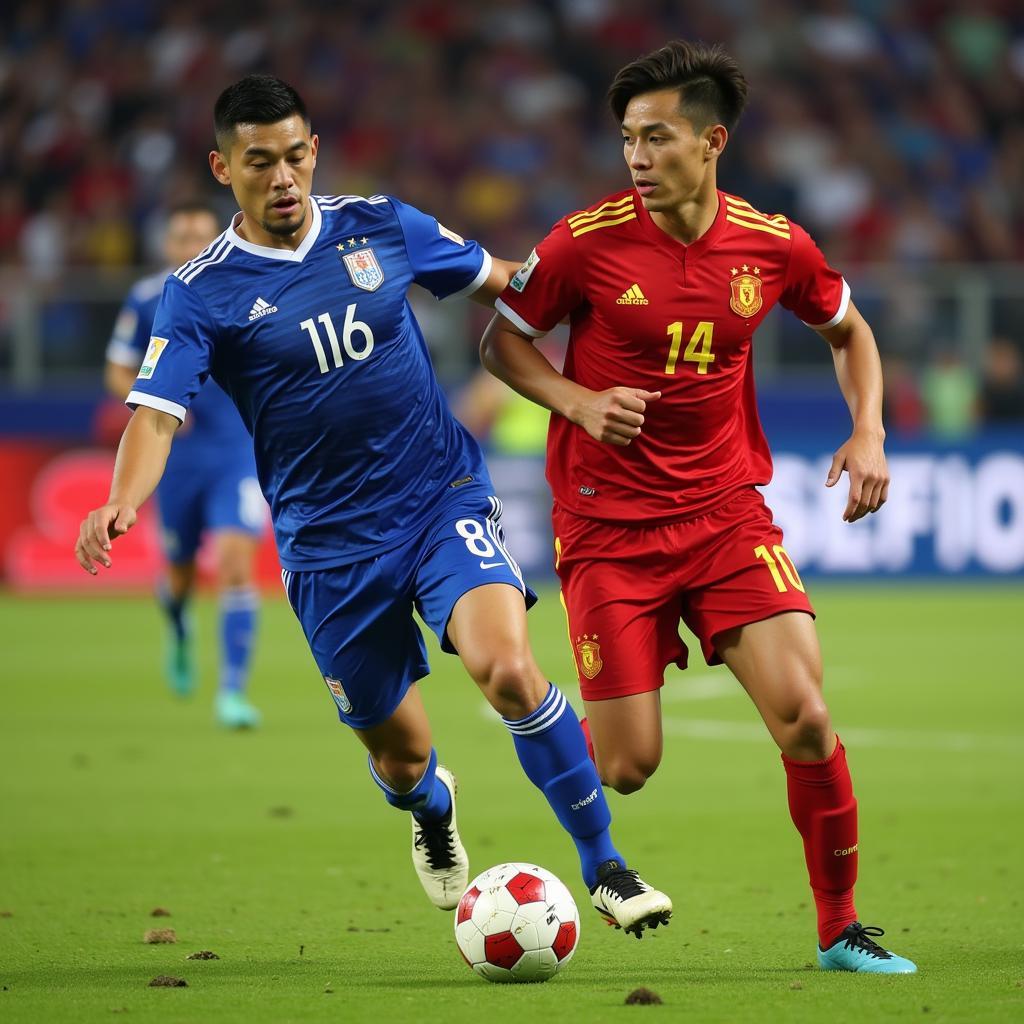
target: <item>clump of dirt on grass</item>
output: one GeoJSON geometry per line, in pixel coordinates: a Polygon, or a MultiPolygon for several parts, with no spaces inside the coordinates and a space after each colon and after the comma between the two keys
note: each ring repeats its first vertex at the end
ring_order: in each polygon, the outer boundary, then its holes
{"type": "Polygon", "coordinates": [[[661,1005],[663,1001],[659,995],[652,990],[645,987],[639,987],[628,994],[625,1000],[625,1005],[661,1005]]]}
{"type": "Polygon", "coordinates": [[[216,953],[208,950],[203,950],[190,954],[185,958],[188,960],[219,960],[220,958],[216,953]]]}
{"type": "Polygon", "coordinates": [[[183,979],[164,975],[154,977],[147,987],[188,987],[187,981],[183,979]]]}
{"type": "Polygon", "coordinates": [[[172,944],[177,942],[177,937],[174,929],[167,928],[165,929],[149,929],[144,932],[143,942],[147,944],[172,944]]]}
{"type": "Polygon", "coordinates": [[[171,913],[169,910],[163,907],[156,907],[151,911],[150,916],[153,917],[170,917],[171,913]]]}

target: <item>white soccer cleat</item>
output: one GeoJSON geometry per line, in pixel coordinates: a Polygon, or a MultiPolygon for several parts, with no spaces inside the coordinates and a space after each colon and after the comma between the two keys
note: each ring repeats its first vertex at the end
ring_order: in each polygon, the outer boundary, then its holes
{"type": "Polygon", "coordinates": [[[598,882],[591,888],[592,904],[609,924],[641,938],[645,928],[656,928],[661,924],[667,925],[672,913],[672,902],[667,895],[651,887],[641,880],[635,870],[629,870],[616,860],[608,860],[598,868],[598,882]]]}
{"type": "Polygon", "coordinates": [[[437,765],[436,776],[449,790],[451,797],[451,810],[445,818],[437,822],[422,823],[412,816],[412,858],[418,877],[431,902],[441,910],[451,910],[455,908],[468,884],[469,876],[468,856],[457,831],[456,806],[457,782],[453,773],[444,766],[437,765]]]}

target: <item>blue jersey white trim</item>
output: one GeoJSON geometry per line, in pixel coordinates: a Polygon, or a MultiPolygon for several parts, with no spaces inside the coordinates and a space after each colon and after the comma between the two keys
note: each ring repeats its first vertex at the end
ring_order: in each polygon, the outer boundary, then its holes
{"type": "Polygon", "coordinates": [[[184,406],[158,397],[134,390],[126,397],[126,404],[133,406],[146,406],[171,415],[183,422],[186,415],[186,410],[184,406]]]}
{"type": "Polygon", "coordinates": [[[175,272],[174,276],[188,284],[205,269],[224,260],[230,252],[232,243],[231,239],[222,234],[198,257],[184,265],[175,272]]]}
{"type": "Polygon", "coordinates": [[[483,249],[483,260],[480,270],[474,280],[464,288],[446,297],[446,299],[452,299],[470,295],[474,293],[484,284],[491,272],[493,261],[489,253],[483,249]]]}
{"type": "Polygon", "coordinates": [[[230,226],[225,233],[232,244],[248,253],[268,259],[289,262],[302,262],[313,247],[319,237],[322,225],[321,209],[316,201],[312,201],[308,203],[311,220],[311,225],[299,247],[294,250],[260,246],[241,237],[236,230],[243,220],[243,215],[240,211],[233,218],[230,226]]]}
{"type": "MultiPolygon", "coordinates": [[[[166,409],[186,409],[209,376],[231,396],[254,440],[260,486],[271,507],[281,567],[295,572],[360,562],[397,547],[423,529],[424,516],[460,499],[466,484],[490,492],[491,486],[478,444],[453,417],[432,369],[426,345],[406,297],[411,283],[420,284],[439,299],[477,289],[490,272],[491,258],[478,244],[447,231],[435,219],[391,196],[311,197],[308,232],[295,251],[256,245],[238,235],[239,214],[216,245],[167,281],[153,328],[156,337],[169,339],[148,379],[136,381],[132,401],[166,409]]],[[[492,542],[506,555],[496,526],[492,542]]]]}

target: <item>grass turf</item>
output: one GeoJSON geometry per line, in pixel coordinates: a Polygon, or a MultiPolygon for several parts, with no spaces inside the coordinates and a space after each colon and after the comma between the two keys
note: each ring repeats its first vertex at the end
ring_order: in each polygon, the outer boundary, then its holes
{"type": "MultiPolygon", "coordinates": [[[[617,1021],[653,1013],[662,1021],[866,1020],[1003,1021],[1024,1016],[1021,908],[1023,698],[1016,645],[1024,603],[1020,587],[841,588],[815,587],[831,710],[848,748],[861,808],[860,914],[887,929],[884,943],[919,962],[920,975],[894,978],[825,974],[813,969],[814,923],[798,839],[787,817],[783,771],[751,707],[722,668],[674,675],[664,692],[667,741],[663,767],[642,793],[611,800],[619,844],[645,876],[674,895],[673,925],[638,942],[603,926],[588,905],[572,848],[515,764],[510,742],[453,659],[432,652],[435,674],[424,688],[441,756],[461,776],[460,821],[474,870],[511,859],[536,860],[570,883],[582,910],[582,937],[575,959],[557,979],[543,986],[490,986],[465,968],[454,945],[451,916],[428,906],[408,865],[408,819],[386,807],[368,779],[359,746],[334,719],[333,708],[286,604],[266,602],[252,690],[266,725],[252,734],[227,734],[212,725],[215,608],[206,600],[196,610],[205,687],[189,702],[173,699],[160,682],[161,630],[156,610],[147,599],[0,599],[5,636],[0,707],[0,1017],[4,1022],[137,1020],[243,1022],[415,1020],[420,1024],[523,1018],[617,1021]],[[656,1011],[622,1005],[637,986],[653,988],[665,1002],[656,1011]],[[177,945],[144,945],[144,930],[173,926],[177,945]],[[187,979],[188,989],[148,988],[161,973],[187,979]],[[207,948],[221,959],[187,962],[186,955],[207,948]],[[149,916],[158,905],[170,909],[169,919],[149,916]]],[[[564,681],[571,670],[561,611],[550,592],[530,620],[541,667],[564,681]]]]}

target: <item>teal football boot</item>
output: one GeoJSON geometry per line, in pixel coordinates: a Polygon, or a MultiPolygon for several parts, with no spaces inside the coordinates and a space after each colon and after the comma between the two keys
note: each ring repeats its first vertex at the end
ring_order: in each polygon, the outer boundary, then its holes
{"type": "Polygon", "coordinates": [[[917,967],[912,961],[894,954],[878,945],[870,936],[882,936],[885,932],[881,928],[863,925],[859,922],[852,922],[827,950],[817,948],[817,956],[820,969],[828,971],[845,971],[865,973],[910,974],[917,972],[917,967]]]}
{"type": "Polygon", "coordinates": [[[186,623],[185,628],[179,633],[171,623],[168,628],[165,658],[165,677],[172,692],[181,697],[188,697],[194,692],[197,684],[197,675],[192,640],[191,627],[186,623]]]}
{"type": "Polygon", "coordinates": [[[216,717],[219,724],[227,728],[239,730],[257,728],[261,721],[260,712],[248,702],[242,694],[234,691],[223,691],[218,693],[216,700],[216,717]]]}

